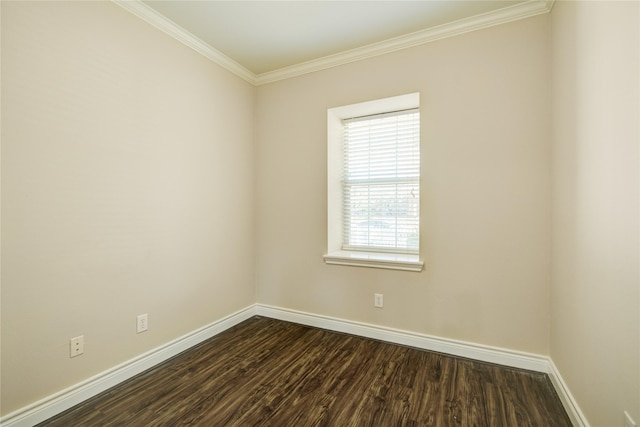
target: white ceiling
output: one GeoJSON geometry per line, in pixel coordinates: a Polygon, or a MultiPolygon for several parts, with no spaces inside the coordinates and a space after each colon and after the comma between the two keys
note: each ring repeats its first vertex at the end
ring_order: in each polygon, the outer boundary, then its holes
{"type": "Polygon", "coordinates": [[[402,0],[388,1],[374,0],[268,1],[220,1],[162,0],[126,1],[113,0],[119,4],[250,81],[259,83],[261,76],[277,79],[299,74],[423,43],[432,40],[549,11],[554,0],[402,0]]]}

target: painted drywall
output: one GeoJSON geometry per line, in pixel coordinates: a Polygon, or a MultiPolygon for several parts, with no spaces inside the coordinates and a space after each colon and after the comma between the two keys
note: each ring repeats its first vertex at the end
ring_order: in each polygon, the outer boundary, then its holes
{"type": "Polygon", "coordinates": [[[640,420],[640,320],[638,316],[638,192],[638,3],[555,3],[553,13],[254,88],[109,2],[2,2],[2,293],[2,415],[19,409],[254,302],[551,356],[591,425],[622,425],[622,410],[640,420]],[[423,116],[423,221],[421,246],[426,271],[416,273],[325,265],[321,259],[326,250],[326,109],[416,91],[421,93],[423,116]],[[68,358],[68,338],[84,333],[87,353],[75,359],[68,358]],[[135,315],[149,312],[150,331],[135,335],[135,315]],[[373,292],[385,294],[385,308],[373,308],[373,292]],[[257,244],[254,271],[253,242],[257,244]]]}
{"type": "Polygon", "coordinates": [[[256,272],[259,303],[443,337],[540,354],[548,354],[549,309],[550,185],[550,100],[549,15],[544,15],[439,41],[342,66],[257,87],[256,104],[256,272]],[[327,108],[420,91],[423,171],[421,186],[421,253],[426,269],[418,273],[324,264],[322,255],[327,251],[327,108]],[[384,294],[384,309],[374,308],[374,293],[384,294]]]}
{"type": "Polygon", "coordinates": [[[559,2],[555,4],[552,12],[553,108],[552,273],[550,355],[591,426],[623,426],[623,410],[640,423],[640,378],[639,255],[639,158],[640,43],[638,2],[559,2]]]}
{"type": "Polygon", "coordinates": [[[2,13],[2,414],[7,414],[199,328],[255,302],[253,262],[253,87],[111,2],[2,2],[2,13]],[[69,358],[69,338],[84,334],[85,354],[69,358]],[[149,315],[149,331],[136,335],[135,318],[141,312],[149,315]]]}

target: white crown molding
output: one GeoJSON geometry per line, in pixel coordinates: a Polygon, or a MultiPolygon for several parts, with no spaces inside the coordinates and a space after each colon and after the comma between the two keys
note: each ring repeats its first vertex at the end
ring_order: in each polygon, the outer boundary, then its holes
{"type": "Polygon", "coordinates": [[[186,45],[231,72],[253,85],[260,85],[274,82],[388,53],[416,46],[437,40],[530,17],[549,12],[552,8],[555,0],[532,0],[493,11],[413,33],[362,47],[257,75],[145,4],[140,0],[112,0],[113,2],[186,45]]]}
{"type": "Polygon", "coordinates": [[[438,26],[347,51],[257,75],[257,85],[265,84],[333,67],[369,58],[424,44],[441,39],[530,17],[549,12],[553,6],[554,0],[529,0],[529,1],[438,26]]]}
{"type": "Polygon", "coordinates": [[[243,66],[205,42],[144,3],[140,0],[111,0],[116,4],[143,20],[189,47],[217,64],[250,83],[256,86],[256,75],[243,66]]]}

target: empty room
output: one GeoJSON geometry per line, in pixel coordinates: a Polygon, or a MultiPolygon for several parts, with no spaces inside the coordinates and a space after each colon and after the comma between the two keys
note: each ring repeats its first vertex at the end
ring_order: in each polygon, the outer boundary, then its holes
{"type": "Polygon", "coordinates": [[[640,413],[640,1],[466,0],[460,1],[0,1],[1,80],[0,201],[0,426],[207,426],[554,426],[637,427],[640,413]]]}

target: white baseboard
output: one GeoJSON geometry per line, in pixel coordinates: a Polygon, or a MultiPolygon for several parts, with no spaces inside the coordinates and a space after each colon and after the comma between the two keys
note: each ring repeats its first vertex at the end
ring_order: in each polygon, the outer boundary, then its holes
{"type": "Polygon", "coordinates": [[[486,362],[544,373],[548,374],[573,424],[580,427],[590,427],[551,359],[544,356],[438,337],[336,318],[260,304],[255,304],[230,315],[146,353],[112,368],[71,387],[9,414],[0,420],[0,427],[30,427],[56,415],[216,335],[256,315],[379,340],[486,362]]]}
{"type": "Polygon", "coordinates": [[[285,309],[261,304],[256,304],[256,314],[272,318],[365,337],[437,352],[523,369],[546,373],[548,373],[549,367],[548,358],[544,356],[471,343],[389,328],[380,326],[323,316],[285,309]]]}
{"type": "Polygon", "coordinates": [[[460,341],[362,323],[265,305],[256,304],[256,315],[258,315],[324,329],[351,334],[413,347],[521,369],[547,373],[573,425],[577,427],[590,427],[588,422],[561,376],[551,358],[544,356],[460,341]]]}
{"type": "Polygon", "coordinates": [[[7,415],[0,420],[0,426],[7,427],[30,427],[56,415],[168,359],[210,338],[255,315],[255,304],[214,322],[208,325],[101,373],[73,386],[7,415]]]}
{"type": "Polygon", "coordinates": [[[568,387],[559,372],[552,359],[549,359],[549,364],[550,372],[548,373],[551,381],[573,425],[577,427],[590,427],[586,417],[582,412],[577,403],[570,392],[568,387]]]}

